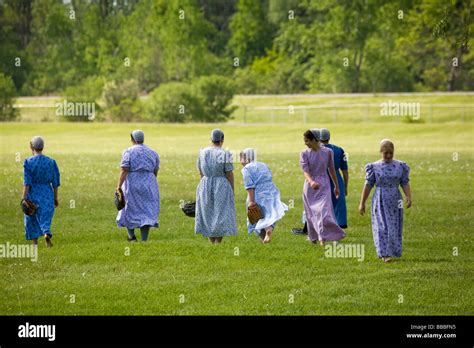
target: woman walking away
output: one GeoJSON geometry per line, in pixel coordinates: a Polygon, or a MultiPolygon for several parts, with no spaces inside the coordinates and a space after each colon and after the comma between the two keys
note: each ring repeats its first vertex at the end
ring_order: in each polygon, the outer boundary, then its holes
{"type": "Polygon", "coordinates": [[[308,130],[304,134],[304,143],[309,148],[301,152],[300,157],[300,165],[303,171],[305,179],[303,190],[303,201],[308,230],[308,239],[314,243],[319,240],[320,245],[324,245],[324,241],[337,241],[345,237],[345,233],[337,224],[332,203],[331,192],[329,179],[329,175],[334,183],[334,192],[336,199],[339,198],[339,186],[335,171],[332,150],[320,145],[320,133],[319,129],[308,130]]]}
{"type": "Polygon", "coordinates": [[[159,168],[160,160],[158,154],[144,144],[144,133],[140,130],[136,130],[131,133],[131,141],[133,145],[127,149],[123,151],[122,158],[120,165],[121,169],[117,189],[122,188],[126,204],[124,208],[118,212],[116,222],[119,227],[126,227],[128,232],[128,241],[133,242],[138,241],[133,230],[139,227],[141,234],[141,241],[147,241],[150,227],[159,227],[158,218],[160,210],[160,197],[158,183],[156,178],[159,168]]]}
{"type": "Polygon", "coordinates": [[[366,180],[363,188],[359,207],[359,211],[362,216],[365,212],[365,204],[368,197],[373,186],[376,185],[376,189],[373,195],[371,208],[372,226],[373,237],[378,257],[385,262],[390,262],[392,257],[401,257],[402,251],[403,204],[402,196],[398,188],[400,185],[405,194],[407,208],[411,208],[411,192],[409,184],[409,173],[410,169],[406,163],[393,159],[394,151],[394,145],[389,139],[383,139],[380,144],[380,151],[382,159],[373,163],[367,164],[365,168],[366,174],[366,180]]]}
{"type": "Polygon", "coordinates": [[[277,221],[283,217],[289,207],[280,201],[280,192],[274,184],[272,180],[272,174],[269,168],[265,163],[256,161],[256,150],[249,148],[244,150],[240,154],[240,161],[243,167],[242,171],[244,186],[248,193],[246,204],[247,209],[258,205],[262,212],[263,217],[254,224],[247,221],[248,233],[255,232],[260,238],[263,243],[269,243],[277,221]]]}
{"type": "Polygon", "coordinates": [[[234,197],[234,182],[232,158],[230,151],[222,149],[224,138],[224,133],[219,129],[214,129],[211,133],[211,146],[200,150],[197,165],[201,178],[196,191],[196,203],[195,232],[209,238],[209,241],[214,244],[220,244],[224,236],[237,235],[236,217],[234,197]]]}
{"type": "Polygon", "coordinates": [[[55,160],[43,155],[44,141],[40,136],[34,136],[29,144],[33,155],[24,161],[24,179],[23,200],[29,200],[36,206],[36,210],[33,215],[24,215],[25,234],[26,240],[32,240],[34,245],[37,245],[39,236],[44,236],[45,242],[47,247],[52,247],[51,237],[52,239],[51,224],[55,209],[58,205],[58,188],[60,185],[60,174],[55,160]]]}

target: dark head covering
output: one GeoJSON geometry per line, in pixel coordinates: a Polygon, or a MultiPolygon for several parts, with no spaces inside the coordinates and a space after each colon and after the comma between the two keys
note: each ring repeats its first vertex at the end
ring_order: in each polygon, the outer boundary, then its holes
{"type": "Polygon", "coordinates": [[[320,141],[321,139],[321,133],[320,129],[316,128],[312,129],[310,129],[311,132],[314,136],[316,141],[320,141]]]}
{"type": "Polygon", "coordinates": [[[222,130],[215,128],[217,129],[213,129],[211,133],[211,141],[214,142],[219,142],[223,140],[224,138],[224,134],[222,130]]]}
{"type": "Polygon", "coordinates": [[[320,131],[321,141],[329,141],[330,139],[330,131],[326,128],[321,128],[320,131]]]}
{"type": "Polygon", "coordinates": [[[30,142],[32,147],[36,150],[39,151],[43,150],[44,146],[44,141],[42,137],[40,136],[34,136],[31,140],[30,142]]]}
{"type": "Polygon", "coordinates": [[[139,143],[143,143],[144,141],[144,132],[141,130],[134,130],[131,134],[132,137],[135,142],[139,143]]]}

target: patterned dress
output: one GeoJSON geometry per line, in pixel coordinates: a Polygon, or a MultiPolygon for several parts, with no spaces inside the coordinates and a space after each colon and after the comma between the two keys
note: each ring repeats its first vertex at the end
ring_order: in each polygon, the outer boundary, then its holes
{"type": "Polygon", "coordinates": [[[120,167],[129,169],[127,177],[122,186],[126,202],[125,207],[119,211],[116,220],[117,226],[133,229],[148,225],[154,227],[159,227],[158,219],[160,208],[160,197],[158,183],[154,173],[159,169],[160,161],[158,154],[144,144],[137,144],[130,147],[123,152],[120,167]]]}
{"type": "Polygon", "coordinates": [[[317,152],[308,148],[300,153],[300,165],[303,171],[309,173],[314,181],[318,182],[320,186],[317,190],[313,189],[305,179],[303,190],[303,201],[308,231],[308,238],[312,241],[336,241],[345,237],[345,233],[339,226],[336,221],[333,208],[329,181],[328,168],[333,167],[334,169],[333,152],[329,149],[322,146],[317,152]]]}
{"type": "Polygon", "coordinates": [[[24,185],[29,187],[27,198],[37,205],[37,211],[33,216],[24,215],[25,235],[26,240],[30,240],[35,239],[45,234],[52,236],[51,225],[54,212],[54,193],[53,188],[60,187],[60,176],[57,164],[54,160],[44,155],[35,155],[24,160],[24,185]]]}
{"type": "MultiPolygon", "coordinates": [[[[272,173],[265,163],[253,161],[244,166],[241,172],[242,172],[245,189],[255,188],[255,201],[260,207],[264,217],[252,225],[247,221],[248,232],[250,233],[254,232],[258,235],[261,231],[267,227],[272,226],[274,227],[275,223],[283,217],[288,209],[288,206],[280,201],[280,193],[279,191],[272,181],[272,173]]],[[[245,205],[248,207],[248,197],[245,205]]]]}
{"type": "Polygon", "coordinates": [[[236,215],[234,198],[234,194],[230,183],[226,177],[225,172],[233,171],[232,157],[230,152],[217,147],[208,147],[200,151],[197,163],[197,166],[203,175],[197,187],[196,194],[196,203],[195,232],[206,237],[219,237],[237,235],[236,215]]]}
{"type": "Polygon", "coordinates": [[[395,160],[388,162],[380,160],[376,162],[367,164],[365,168],[366,173],[365,184],[372,188],[376,184],[376,189],[373,195],[371,209],[373,237],[378,257],[400,257],[402,253],[402,236],[403,214],[403,202],[401,194],[398,187],[407,185],[409,181],[409,168],[407,164],[401,161],[395,160]]]}
{"type": "Polygon", "coordinates": [[[336,218],[338,225],[342,228],[348,228],[347,221],[346,194],[343,178],[340,173],[341,170],[348,170],[348,166],[344,150],[340,147],[333,144],[324,144],[325,147],[330,148],[333,152],[335,169],[339,187],[340,195],[337,200],[334,193],[334,185],[331,179],[330,181],[332,201],[335,213],[336,218]]]}

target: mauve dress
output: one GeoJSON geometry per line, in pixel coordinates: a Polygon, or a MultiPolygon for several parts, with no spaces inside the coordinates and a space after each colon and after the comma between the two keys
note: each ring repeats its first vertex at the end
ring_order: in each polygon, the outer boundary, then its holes
{"type": "Polygon", "coordinates": [[[117,226],[133,229],[148,225],[154,227],[159,227],[158,218],[160,210],[160,197],[158,184],[154,172],[159,169],[160,160],[158,154],[144,144],[138,144],[130,147],[123,152],[122,159],[120,165],[121,168],[128,168],[129,171],[127,177],[122,186],[126,202],[125,207],[119,211],[116,220],[117,226]]]}
{"type": "Polygon", "coordinates": [[[395,160],[388,162],[380,160],[376,162],[367,164],[365,168],[366,173],[365,184],[370,187],[377,186],[372,198],[371,211],[373,237],[378,257],[400,257],[402,252],[403,203],[402,196],[398,187],[407,185],[409,181],[409,168],[407,164],[401,161],[395,160]]]}
{"type": "Polygon", "coordinates": [[[300,157],[300,165],[303,171],[307,172],[311,175],[312,179],[320,184],[319,189],[315,190],[308,183],[305,179],[303,190],[303,202],[307,222],[308,234],[308,238],[312,241],[320,240],[321,241],[337,241],[345,237],[345,233],[339,226],[336,221],[332,202],[330,180],[328,173],[328,168],[334,168],[333,153],[329,148],[321,146],[319,150],[315,151],[309,148],[301,152],[300,157]]]}

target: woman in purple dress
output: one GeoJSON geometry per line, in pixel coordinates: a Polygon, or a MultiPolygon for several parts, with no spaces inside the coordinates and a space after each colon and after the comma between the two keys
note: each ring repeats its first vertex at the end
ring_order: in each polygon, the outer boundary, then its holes
{"type": "Polygon", "coordinates": [[[409,209],[411,205],[411,193],[409,183],[409,168],[406,163],[393,159],[394,149],[394,145],[389,139],[383,139],[380,144],[380,151],[383,158],[376,162],[367,164],[365,168],[366,174],[366,180],[362,193],[359,207],[359,211],[362,216],[365,212],[365,204],[368,197],[373,186],[376,185],[376,189],[373,195],[371,208],[373,237],[378,257],[385,262],[390,262],[392,257],[400,257],[402,253],[403,200],[400,192],[397,186],[401,186],[406,198],[406,205],[409,209]]]}
{"type": "Polygon", "coordinates": [[[304,143],[309,148],[301,152],[300,159],[300,165],[304,173],[305,181],[303,191],[303,201],[308,230],[308,239],[314,243],[319,240],[320,245],[324,245],[324,241],[337,241],[345,237],[345,233],[339,226],[336,221],[333,208],[328,170],[335,187],[334,192],[337,199],[339,196],[339,188],[334,166],[333,153],[330,149],[320,145],[320,133],[318,129],[309,130],[304,133],[304,143]]]}
{"type": "Polygon", "coordinates": [[[119,227],[126,227],[128,231],[128,241],[137,241],[134,231],[135,228],[139,228],[141,232],[141,241],[147,240],[150,227],[158,227],[158,217],[160,210],[160,198],[158,184],[156,178],[159,168],[160,160],[158,154],[144,144],[144,133],[140,130],[136,130],[131,133],[131,141],[133,145],[123,152],[122,158],[120,166],[121,170],[117,189],[122,187],[126,203],[125,207],[117,214],[116,222],[119,227]]]}

